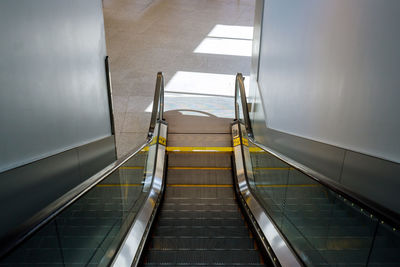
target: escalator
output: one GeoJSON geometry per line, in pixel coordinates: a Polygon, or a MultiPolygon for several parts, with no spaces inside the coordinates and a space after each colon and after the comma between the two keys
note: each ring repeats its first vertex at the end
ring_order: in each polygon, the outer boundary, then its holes
{"type": "MultiPolygon", "coordinates": [[[[168,152],[168,166],[164,199],[150,237],[148,241],[148,245],[143,257],[143,266],[175,266],[180,265],[191,266],[195,265],[248,266],[264,266],[262,257],[248,228],[236,202],[232,176],[231,153],[218,151],[218,147],[223,150],[223,143],[230,143],[230,137],[222,133],[223,138],[219,138],[221,143],[216,143],[216,152],[204,151],[197,149],[187,149],[183,152],[178,151],[182,144],[190,140],[190,144],[195,147],[206,147],[202,134],[179,134],[179,139],[176,143],[167,142],[177,150],[168,152]]],[[[168,134],[169,139],[175,135],[168,134]]]]}
{"type": "Polygon", "coordinates": [[[0,265],[7,266],[290,266],[400,266],[400,238],[397,220],[359,201],[349,193],[323,181],[316,179],[291,160],[254,140],[248,110],[242,76],[237,74],[235,92],[235,121],[209,117],[186,117],[172,111],[164,112],[164,86],[163,75],[158,73],[148,140],[125,157],[113,163],[64,196],[48,214],[47,218],[34,227],[23,231],[19,238],[2,245],[0,265]]]}

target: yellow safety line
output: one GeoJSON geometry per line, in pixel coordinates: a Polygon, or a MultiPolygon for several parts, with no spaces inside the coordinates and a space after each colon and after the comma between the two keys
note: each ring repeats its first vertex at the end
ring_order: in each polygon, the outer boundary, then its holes
{"type": "MultiPolygon", "coordinates": [[[[167,148],[166,146],[166,151],[171,152],[231,152],[233,151],[233,147],[176,147],[168,146],[167,148]]],[[[268,153],[261,149],[256,147],[250,147],[249,150],[250,152],[267,153],[268,153]]]]}
{"type": "Polygon", "coordinates": [[[168,187],[231,187],[234,185],[226,184],[167,184],[168,187]]]}
{"type": "Polygon", "coordinates": [[[138,186],[142,186],[142,184],[98,184],[97,187],[128,187],[132,186],[133,187],[138,186]]]}
{"type": "Polygon", "coordinates": [[[279,184],[275,185],[267,185],[257,184],[256,187],[316,187],[321,185],[317,184],[300,184],[284,185],[279,184]]]}
{"type": "Polygon", "coordinates": [[[166,147],[166,151],[171,152],[232,152],[234,148],[230,147],[166,147]]]}
{"type": "Polygon", "coordinates": [[[229,167],[168,167],[168,169],[183,170],[231,170],[231,168],[229,167]]]}
{"type": "Polygon", "coordinates": [[[124,167],[120,167],[120,169],[144,169],[144,167],[142,166],[122,166],[124,167]]]}

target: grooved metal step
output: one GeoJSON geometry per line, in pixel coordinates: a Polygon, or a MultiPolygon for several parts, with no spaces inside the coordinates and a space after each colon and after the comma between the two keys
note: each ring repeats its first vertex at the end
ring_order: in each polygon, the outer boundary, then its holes
{"type": "Polygon", "coordinates": [[[223,219],[174,219],[162,218],[162,220],[159,220],[157,226],[235,226],[239,227],[245,225],[243,220],[242,218],[230,219],[227,218],[223,219]]]}
{"type": "Polygon", "coordinates": [[[232,176],[232,172],[229,168],[228,170],[222,169],[223,170],[193,169],[186,170],[182,169],[170,169],[168,172],[168,178],[167,183],[170,184],[233,184],[232,176]]]}
{"type": "Polygon", "coordinates": [[[200,266],[204,267],[209,266],[218,266],[229,267],[246,266],[250,267],[254,266],[258,267],[262,266],[266,266],[264,264],[250,263],[237,263],[233,265],[227,264],[219,264],[221,263],[215,264],[204,264],[200,263],[198,264],[192,263],[189,265],[185,263],[165,263],[161,264],[155,263],[147,263],[142,266],[162,267],[165,266],[200,266]]]}
{"type": "Polygon", "coordinates": [[[208,204],[204,204],[198,203],[194,204],[180,203],[164,203],[163,208],[167,210],[184,211],[217,211],[221,210],[230,211],[236,211],[238,210],[238,206],[234,204],[228,204],[222,205],[218,203],[208,204]]]}
{"type": "Polygon", "coordinates": [[[224,167],[231,168],[231,153],[168,153],[168,167],[172,166],[177,167],[177,166],[186,167],[224,167]]]}
{"type": "Polygon", "coordinates": [[[173,219],[218,219],[222,220],[229,219],[242,219],[241,214],[237,211],[222,211],[224,210],[218,211],[184,211],[164,210],[162,209],[160,212],[160,220],[162,220],[166,218],[173,219]]]}
{"type": "Polygon", "coordinates": [[[145,262],[150,263],[167,264],[171,263],[178,264],[197,265],[212,264],[247,264],[259,264],[261,259],[258,251],[254,250],[185,250],[173,250],[169,251],[161,250],[149,250],[145,262]]]}
{"type": "Polygon", "coordinates": [[[165,192],[165,198],[173,197],[176,198],[229,198],[233,198],[234,194],[233,187],[192,187],[167,187],[167,190],[165,192]]]}
{"type": "Polygon", "coordinates": [[[243,226],[239,227],[231,226],[208,226],[210,227],[204,226],[158,226],[154,232],[154,236],[165,237],[197,237],[206,238],[219,237],[223,238],[234,237],[249,237],[249,230],[243,226]]]}
{"type": "Polygon", "coordinates": [[[171,203],[178,204],[182,203],[190,205],[203,204],[213,204],[217,203],[223,205],[228,204],[232,204],[237,205],[236,200],[233,196],[229,196],[231,197],[223,198],[199,198],[179,197],[181,198],[175,197],[169,197],[164,199],[163,204],[169,204],[171,203]]]}
{"type": "Polygon", "coordinates": [[[168,133],[168,146],[173,147],[180,147],[178,146],[185,147],[231,147],[231,133],[223,134],[174,134],[168,133]]]}
{"type": "Polygon", "coordinates": [[[209,250],[211,247],[213,250],[236,249],[253,249],[255,248],[253,239],[248,237],[237,237],[235,238],[231,237],[219,238],[215,237],[203,238],[187,238],[157,237],[153,237],[150,245],[150,249],[163,250],[209,250]]]}

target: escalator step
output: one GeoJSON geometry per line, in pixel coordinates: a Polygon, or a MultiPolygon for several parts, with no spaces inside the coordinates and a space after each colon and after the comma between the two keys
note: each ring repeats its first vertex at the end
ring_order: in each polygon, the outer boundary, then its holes
{"type": "Polygon", "coordinates": [[[232,175],[232,171],[228,169],[229,170],[215,170],[199,169],[189,170],[173,169],[169,169],[168,172],[168,184],[232,184],[233,182],[232,175]]]}
{"type": "Polygon", "coordinates": [[[237,211],[223,211],[225,210],[217,211],[183,211],[165,210],[161,209],[159,217],[161,221],[167,218],[174,219],[219,219],[223,220],[228,219],[242,219],[241,214],[237,211]]]}
{"type": "Polygon", "coordinates": [[[167,187],[167,190],[165,192],[165,198],[171,198],[169,197],[178,198],[215,198],[219,199],[220,198],[233,198],[234,194],[233,187],[193,187],[187,186],[189,187],[167,187]]]}
{"type": "Polygon", "coordinates": [[[199,237],[203,238],[220,237],[249,237],[249,232],[247,228],[243,226],[239,227],[235,227],[215,226],[213,227],[195,226],[190,227],[184,226],[173,227],[169,226],[158,226],[154,232],[154,236],[163,237],[199,237]]]}
{"type": "Polygon", "coordinates": [[[226,167],[231,168],[231,153],[168,153],[168,166],[172,166],[177,167],[179,166],[184,167],[226,167]]]}
{"type": "Polygon", "coordinates": [[[234,204],[222,205],[218,203],[210,204],[203,204],[197,203],[199,204],[175,203],[167,203],[163,205],[163,209],[167,210],[182,211],[217,211],[221,210],[230,211],[236,211],[238,210],[238,206],[234,204]]]}
{"type": "Polygon", "coordinates": [[[147,263],[143,265],[146,266],[158,267],[169,266],[204,266],[202,267],[211,266],[218,266],[229,267],[246,266],[253,267],[251,266],[256,266],[258,267],[265,266],[264,264],[254,263],[237,263],[233,265],[225,264],[217,263],[219,264],[206,264],[200,263],[198,264],[194,263],[190,263],[190,265],[189,265],[186,263],[164,263],[160,264],[156,263],[147,263]]]}
{"type": "Polygon", "coordinates": [[[174,134],[168,133],[168,146],[173,147],[231,147],[231,133],[223,134],[174,134]]]}
{"type": "Polygon", "coordinates": [[[178,219],[180,220],[174,219],[168,219],[164,218],[158,222],[158,226],[232,226],[243,227],[244,223],[243,219],[239,218],[233,219],[226,219],[226,218],[222,220],[220,219],[178,219]]]}
{"type": "Polygon", "coordinates": [[[160,250],[149,250],[147,256],[147,261],[144,261],[149,263],[168,264],[172,263],[175,265],[183,264],[192,265],[219,264],[246,264],[247,267],[249,263],[250,264],[260,264],[260,260],[261,260],[259,252],[255,250],[186,250],[172,250],[168,251],[160,250]]]}
{"type": "Polygon", "coordinates": [[[229,204],[233,204],[236,205],[236,201],[234,197],[230,196],[231,197],[223,198],[187,198],[181,197],[183,198],[173,197],[169,197],[164,199],[163,204],[170,204],[174,203],[175,204],[179,204],[183,203],[188,205],[205,204],[212,204],[217,203],[223,205],[229,204]]]}
{"type": "Polygon", "coordinates": [[[175,238],[157,237],[153,237],[150,245],[150,249],[163,250],[174,250],[178,249],[187,250],[206,250],[212,248],[217,250],[220,249],[254,249],[254,240],[250,238],[246,237],[232,238],[222,238],[210,237],[205,239],[193,238],[175,238]]]}

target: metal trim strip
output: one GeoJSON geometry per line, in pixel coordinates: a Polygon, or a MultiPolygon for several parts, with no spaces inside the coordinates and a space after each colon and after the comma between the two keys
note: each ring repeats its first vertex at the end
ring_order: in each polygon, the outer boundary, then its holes
{"type": "MultiPolygon", "coordinates": [[[[234,154],[236,174],[235,176],[238,189],[245,206],[245,210],[250,214],[250,218],[254,219],[254,220],[258,226],[257,229],[264,235],[259,239],[264,240],[265,238],[269,245],[264,244],[268,253],[270,247],[276,257],[272,259],[275,264],[277,260],[281,266],[302,266],[304,265],[286,241],[283,235],[279,230],[270,217],[252,193],[250,189],[248,175],[245,168],[245,160],[243,150],[243,143],[239,146],[234,147],[234,154]]],[[[240,128],[240,123],[237,122],[232,125],[232,133],[241,133],[240,128]]]]}
{"type": "MultiPolygon", "coordinates": [[[[119,249],[115,256],[111,266],[125,267],[132,266],[137,266],[139,262],[141,253],[142,251],[156,213],[162,196],[165,182],[164,179],[165,156],[166,148],[165,146],[159,142],[157,144],[156,164],[151,186],[147,197],[119,249]]],[[[163,123],[159,123],[159,131],[158,138],[164,138],[166,141],[167,133],[167,125],[163,123]]]]}

